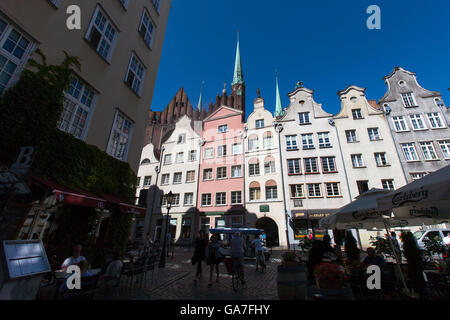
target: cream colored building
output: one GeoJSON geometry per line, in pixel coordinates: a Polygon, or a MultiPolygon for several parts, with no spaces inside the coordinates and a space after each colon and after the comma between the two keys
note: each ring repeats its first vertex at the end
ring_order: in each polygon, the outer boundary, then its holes
{"type": "Polygon", "coordinates": [[[268,239],[275,241],[274,245],[286,246],[286,223],[284,201],[283,195],[282,170],[281,166],[279,144],[273,123],[275,120],[270,112],[264,108],[264,99],[258,97],[254,102],[254,111],[249,115],[246,125],[245,154],[245,207],[247,211],[247,217],[246,219],[247,227],[254,227],[265,229],[268,234],[268,239]]]}
{"type": "Polygon", "coordinates": [[[65,94],[64,109],[59,126],[61,130],[71,133],[76,137],[98,147],[119,160],[127,161],[136,172],[143,144],[148,113],[151,104],[169,12],[171,0],[42,0],[37,1],[23,0],[1,0],[0,5],[0,93],[15,83],[29,58],[38,47],[47,58],[47,64],[60,64],[64,58],[64,51],[79,58],[81,66],[72,79],[70,87],[65,94]],[[65,21],[71,16],[65,12],[70,5],[77,5],[81,11],[81,30],[69,30],[65,21]]]}

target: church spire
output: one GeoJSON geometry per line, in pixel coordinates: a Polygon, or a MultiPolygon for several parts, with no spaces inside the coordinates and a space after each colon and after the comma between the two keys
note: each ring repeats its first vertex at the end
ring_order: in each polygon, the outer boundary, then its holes
{"type": "Polygon", "coordinates": [[[235,66],[234,72],[233,81],[232,85],[237,84],[243,84],[244,82],[243,77],[241,60],[240,56],[239,39],[239,31],[238,33],[238,37],[236,53],[235,66]]]}
{"type": "Polygon", "coordinates": [[[276,72],[276,104],[275,113],[275,117],[279,117],[284,115],[284,112],[282,108],[281,99],[279,91],[278,80],[278,76],[276,72]]]}

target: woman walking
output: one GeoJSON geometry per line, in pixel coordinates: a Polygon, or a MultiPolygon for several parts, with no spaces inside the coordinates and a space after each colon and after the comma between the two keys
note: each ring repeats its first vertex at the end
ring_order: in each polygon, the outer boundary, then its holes
{"type": "Polygon", "coordinates": [[[195,241],[195,245],[194,254],[192,258],[192,263],[193,265],[197,264],[197,268],[196,277],[193,282],[196,282],[202,278],[202,264],[206,257],[205,251],[208,244],[208,241],[205,234],[204,230],[200,230],[199,235],[196,239],[195,241]]]}
{"type": "Polygon", "coordinates": [[[219,264],[223,261],[223,257],[220,251],[220,250],[222,243],[219,234],[215,234],[211,236],[209,246],[208,244],[207,257],[207,263],[210,267],[210,275],[208,287],[212,287],[212,282],[214,267],[215,266],[217,278],[216,276],[216,282],[219,282],[219,264]]]}

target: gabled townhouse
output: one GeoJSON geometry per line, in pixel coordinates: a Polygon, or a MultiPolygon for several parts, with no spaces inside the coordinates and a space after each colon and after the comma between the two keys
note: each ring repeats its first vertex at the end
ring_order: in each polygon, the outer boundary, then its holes
{"type": "Polygon", "coordinates": [[[395,142],[395,146],[399,155],[406,178],[410,182],[447,165],[450,163],[450,135],[448,113],[447,109],[439,92],[427,90],[421,87],[416,78],[415,74],[400,67],[396,67],[390,74],[383,78],[388,88],[387,92],[378,102],[383,109],[395,142]]]}

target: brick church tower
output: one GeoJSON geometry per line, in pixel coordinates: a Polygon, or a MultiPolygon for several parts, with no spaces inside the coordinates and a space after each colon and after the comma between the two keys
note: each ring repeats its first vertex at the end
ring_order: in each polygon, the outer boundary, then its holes
{"type": "Polygon", "coordinates": [[[164,136],[174,128],[176,121],[184,115],[188,115],[192,122],[202,121],[221,106],[225,106],[243,111],[242,116],[242,121],[245,122],[245,84],[243,74],[240,54],[239,39],[237,43],[233,81],[231,87],[231,93],[228,97],[225,86],[222,91],[222,95],[217,94],[215,103],[210,102],[207,110],[202,107],[202,95],[200,95],[198,106],[194,109],[183,88],[180,88],[173,98],[163,111],[154,112],[150,110],[147,123],[145,140],[144,145],[152,142],[158,151],[164,140],[164,136]]]}

